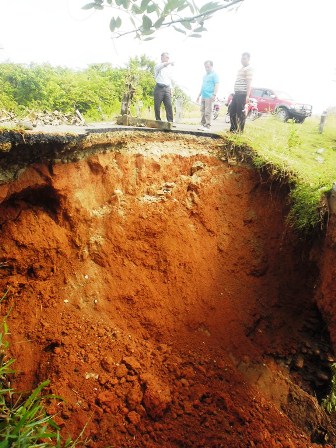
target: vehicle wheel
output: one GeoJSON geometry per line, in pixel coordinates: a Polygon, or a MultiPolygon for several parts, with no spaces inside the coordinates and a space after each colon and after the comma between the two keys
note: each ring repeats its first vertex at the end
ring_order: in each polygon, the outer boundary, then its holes
{"type": "Polygon", "coordinates": [[[288,120],[289,116],[288,111],[284,108],[282,107],[277,110],[276,114],[279,120],[283,121],[281,122],[286,122],[288,120]]]}
{"type": "Polygon", "coordinates": [[[305,118],[295,118],[294,121],[295,123],[299,123],[302,124],[304,122],[305,118]]]}
{"type": "Polygon", "coordinates": [[[259,115],[257,110],[251,110],[250,114],[249,112],[249,117],[251,121],[253,121],[257,119],[259,115]]]}

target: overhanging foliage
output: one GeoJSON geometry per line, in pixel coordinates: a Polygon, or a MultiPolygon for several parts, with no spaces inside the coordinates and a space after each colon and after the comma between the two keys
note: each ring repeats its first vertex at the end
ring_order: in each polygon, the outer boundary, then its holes
{"type": "Polygon", "coordinates": [[[146,41],[153,39],[159,30],[170,27],[177,32],[181,33],[189,37],[200,38],[203,32],[207,30],[204,23],[211,18],[214,14],[223,9],[231,8],[242,3],[245,0],[222,0],[221,2],[213,1],[206,3],[199,7],[193,0],[114,0],[95,0],[84,5],[82,9],[89,9],[102,10],[107,7],[113,9],[113,14],[110,21],[110,27],[113,37],[119,37],[129,34],[134,34],[136,38],[146,41]]]}

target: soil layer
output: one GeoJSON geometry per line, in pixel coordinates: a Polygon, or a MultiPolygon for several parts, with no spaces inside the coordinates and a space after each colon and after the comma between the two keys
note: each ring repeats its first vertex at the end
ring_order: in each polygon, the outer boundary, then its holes
{"type": "Polygon", "coordinates": [[[272,447],[303,448],[335,444],[334,426],[318,403],[328,390],[333,352],[326,327],[316,303],[316,289],[319,293],[318,305],[324,316],[335,314],[328,304],[333,281],[315,243],[300,240],[285,223],[288,210],[287,187],[262,177],[249,164],[239,163],[226,142],[203,137],[159,133],[150,137],[134,132],[110,144],[105,136],[96,136],[94,144],[82,141],[75,149],[75,157],[57,155],[21,166],[14,179],[1,185],[0,285],[2,293],[9,292],[1,304],[2,316],[9,311],[10,349],[16,360],[13,385],[22,392],[29,391],[47,377],[51,379],[50,391],[65,400],[50,403],[48,411],[55,414],[64,436],[76,437],[84,429],[85,446],[101,448],[221,448],[272,447]]]}

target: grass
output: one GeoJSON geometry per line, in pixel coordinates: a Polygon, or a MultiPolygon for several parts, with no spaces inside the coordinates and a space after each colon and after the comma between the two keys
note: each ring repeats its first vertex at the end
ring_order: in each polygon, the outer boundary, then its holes
{"type": "Polygon", "coordinates": [[[334,362],[331,366],[332,375],[331,382],[331,389],[329,394],[323,399],[321,404],[324,409],[330,414],[336,411],[336,365],[334,362]]]}
{"type": "Polygon", "coordinates": [[[319,133],[319,117],[310,117],[302,124],[290,122],[282,123],[272,116],[262,117],[253,122],[248,121],[243,135],[228,136],[238,145],[247,145],[252,149],[254,165],[259,169],[267,168],[275,175],[287,179],[291,187],[290,197],[291,201],[291,209],[288,219],[293,226],[304,233],[310,233],[323,225],[327,211],[326,196],[331,189],[333,183],[336,179],[336,119],[335,115],[328,115],[323,133],[319,133]]]}

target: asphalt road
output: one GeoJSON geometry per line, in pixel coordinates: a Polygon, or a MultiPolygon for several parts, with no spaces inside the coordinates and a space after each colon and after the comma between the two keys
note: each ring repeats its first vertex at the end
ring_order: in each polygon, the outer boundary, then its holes
{"type": "MultiPolygon", "coordinates": [[[[34,133],[41,132],[50,134],[69,133],[77,134],[77,135],[107,130],[125,129],[125,126],[116,124],[114,120],[111,121],[88,123],[84,125],[55,125],[57,126],[49,125],[36,125],[32,129],[27,127],[25,131],[34,133]]],[[[197,133],[204,133],[203,131],[199,131],[198,128],[200,125],[200,119],[196,118],[187,118],[180,120],[182,121],[174,124],[173,131],[177,132],[179,131],[197,133]]],[[[212,121],[212,125],[209,133],[216,133],[226,131],[229,129],[229,124],[225,122],[225,116],[224,113],[216,119],[212,121]]],[[[1,123],[8,128],[15,128],[17,125],[13,123],[1,123]]],[[[138,128],[132,127],[135,129],[144,129],[142,128],[138,128]]]]}
{"type": "MultiPolygon", "coordinates": [[[[200,127],[200,119],[196,118],[186,118],[181,120],[181,122],[174,123],[174,126],[172,130],[176,132],[180,131],[189,132],[196,132],[203,133],[203,131],[199,131],[197,127],[200,127]]],[[[120,126],[112,122],[96,122],[94,123],[90,123],[86,126],[82,127],[81,126],[78,128],[84,128],[83,131],[86,132],[95,129],[118,128],[123,128],[126,126],[120,126]]],[[[216,133],[226,131],[228,130],[230,125],[227,123],[225,123],[225,118],[224,113],[223,115],[212,121],[212,125],[209,133],[216,133]]],[[[37,130],[45,130],[46,127],[38,127],[37,130]]],[[[53,128],[53,126],[49,126],[49,128],[53,128]]]]}
{"type": "MultiPolygon", "coordinates": [[[[187,130],[197,131],[197,129],[200,125],[200,119],[194,118],[186,118],[181,121],[181,123],[176,123],[176,130],[180,129],[182,130],[189,131],[187,130]]],[[[225,116],[226,115],[222,114],[216,120],[212,120],[212,124],[211,127],[210,132],[221,132],[229,130],[230,125],[227,123],[225,123],[225,116]]]]}

